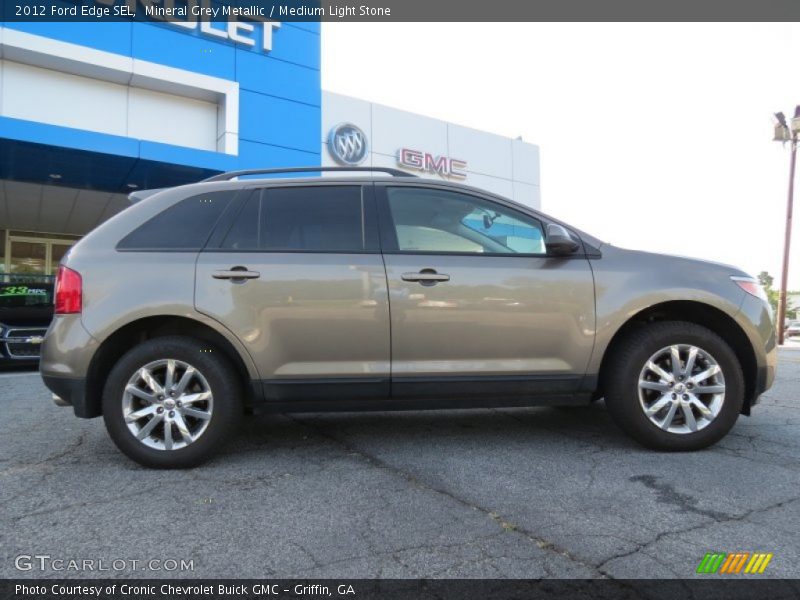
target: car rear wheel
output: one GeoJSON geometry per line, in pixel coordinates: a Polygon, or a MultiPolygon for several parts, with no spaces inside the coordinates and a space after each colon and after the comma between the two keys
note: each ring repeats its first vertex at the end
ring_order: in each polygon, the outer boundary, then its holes
{"type": "Polygon", "coordinates": [[[715,443],[727,434],[738,418],[744,401],[744,380],[741,367],[735,353],[725,341],[708,329],[692,322],[654,322],[628,334],[618,345],[605,373],[606,405],[615,422],[629,435],[645,446],[658,450],[685,451],[702,449],[715,443]]]}
{"type": "Polygon", "coordinates": [[[151,339],[135,347],[122,357],[112,370],[106,383],[103,399],[103,415],[108,432],[119,449],[130,458],[145,466],[157,468],[189,468],[210,459],[234,427],[242,413],[240,385],[227,359],[209,346],[191,338],[178,336],[151,339]]]}

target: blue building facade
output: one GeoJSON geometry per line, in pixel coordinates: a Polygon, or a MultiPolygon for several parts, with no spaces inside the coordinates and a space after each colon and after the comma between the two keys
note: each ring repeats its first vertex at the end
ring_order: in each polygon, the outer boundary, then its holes
{"type": "MultiPolygon", "coordinates": [[[[533,144],[321,90],[320,23],[256,21],[240,17],[214,22],[119,19],[115,21],[81,22],[18,21],[8,15],[15,3],[0,3],[0,94],[0,276],[24,274],[51,276],[69,247],[84,235],[128,206],[127,196],[132,190],[160,188],[195,182],[219,172],[252,168],[341,165],[329,140],[343,123],[359,128],[368,149],[357,161],[360,166],[401,168],[430,177],[455,179],[539,208],[539,150],[533,144]],[[434,165],[458,165],[458,171],[409,167],[403,156],[425,157],[434,165]]],[[[152,0],[53,0],[60,6],[152,6],[152,0]]]]}
{"type": "MultiPolygon", "coordinates": [[[[53,184],[53,175],[61,186],[124,193],[137,188],[152,188],[191,182],[219,171],[270,166],[315,166],[321,164],[320,23],[242,23],[231,29],[226,23],[106,22],[4,22],[0,22],[0,57],[7,66],[0,93],[13,101],[0,103],[0,179],[53,184]],[[219,136],[229,138],[215,149],[181,142],[182,131],[175,131],[173,143],[145,135],[137,138],[135,119],[158,118],[158,98],[167,98],[159,84],[169,87],[177,76],[190,78],[196,74],[227,88],[227,111],[232,111],[237,124],[220,124],[219,136]],[[120,78],[128,67],[133,74],[127,85],[136,88],[137,69],[144,64],[154,73],[159,65],[168,68],[163,75],[145,77],[149,104],[127,117],[127,128],[109,133],[103,125],[125,107],[110,99],[105,109],[80,118],[81,107],[42,105],[41,118],[25,119],[27,107],[73,83],[58,79],[62,70],[95,82],[97,77],[111,86],[89,102],[97,102],[127,82],[120,78]],[[19,100],[24,105],[14,114],[14,95],[33,93],[14,76],[24,62],[29,62],[32,81],[45,81],[37,91],[36,102],[19,100]],[[92,68],[77,72],[73,67],[82,62],[84,48],[92,68]],[[69,66],[62,68],[58,55],[64,52],[75,53],[69,66]],[[51,69],[55,78],[52,86],[40,77],[40,69],[51,69]],[[73,121],[85,123],[87,117],[97,120],[86,126],[69,126],[73,121]]],[[[174,127],[186,130],[191,125],[177,123],[174,127]]],[[[162,130],[171,127],[169,120],[159,126],[162,130]]]]}

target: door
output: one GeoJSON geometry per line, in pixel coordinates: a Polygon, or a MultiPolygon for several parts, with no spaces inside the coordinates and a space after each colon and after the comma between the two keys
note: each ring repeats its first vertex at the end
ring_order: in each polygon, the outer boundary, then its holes
{"type": "Polygon", "coordinates": [[[480,197],[436,188],[398,185],[377,188],[381,223],[381,235],[390,293],[392,333],[392,396],[440,395],[447,389],[462,396],[577,392],[587,367],[594,340],[594,290],[591,270],[586,257],[555,258],[546,256],[542,223],[532,216],[480,197]]]}
{"type": "Polygon", "coordinates": [[[238,337],[256,361],[267,400],[366,399],[388,397],[390,370],[390,351],[388,297],[384,266],[378,247],[376,220],[372,186],[337,184],[272,187],[252,191],[226,231],[216,231],[198,259],[196,273],[196,309],[220,321],[238,337]]]}

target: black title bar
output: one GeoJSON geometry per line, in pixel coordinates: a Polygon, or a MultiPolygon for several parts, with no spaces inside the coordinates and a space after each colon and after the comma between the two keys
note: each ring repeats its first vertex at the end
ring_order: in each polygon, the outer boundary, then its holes
{"type": "Polygon", "coordinates": [[[135,20],[139,21],[164,20],[190,23],[244,19],[290,22],[515,22],[592,21],[599,22],[676,21],[709,22],[730,21],[800,21],[800,2],[796,0],[496,0],[481,2],[470,0],[336,0],[329,2],[293,0],[277,1],[253,0],[2,0],[3,14],[0,21],[46,21],[81,22],[135,20]]]}
{"type": "Polygon", "coordinates": [[[437,600],[500,599],[537,600],[553,598],[588,600],[643,599],[702,598],[706,600],[743,600],[748,599],[793,600],[797,598],[798,580],[778,580],[713,577],[689,580],[613,580],[609,579],[591,580],[464,580],[380,580],[346,579],[311,580],[265,579],[259,580],[183,579],[163,580],[141,579],[30,579],[0,580],[0,597],[4,600],[188,600],[216,599],[233,600],[437,600]]]}

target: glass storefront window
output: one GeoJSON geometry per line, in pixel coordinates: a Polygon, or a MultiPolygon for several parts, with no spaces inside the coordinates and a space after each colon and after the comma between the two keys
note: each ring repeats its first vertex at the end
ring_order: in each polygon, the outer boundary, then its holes
{"type": "Polygon", "coordinates": [[[35,233],[31,234],[13,231],[2,230],[0,241],[0,281],[17,280],[21,277],[31,276],[41,278],[42,276],[49,277],[55,275],[60,262],[76,239],[58,235],[43,237],[38,237],[35,233]]]}
{"type": "Polygon", "coordinates": [[[47,244],[37,242],[19,241],[11,239],[10,252],[9,270],[11,274],[28,274],[47,275],[47,244]]]}

